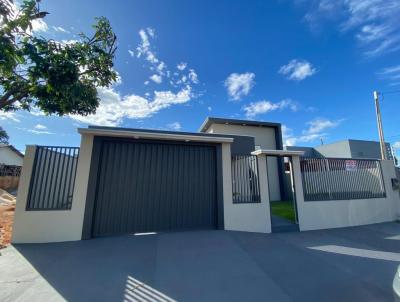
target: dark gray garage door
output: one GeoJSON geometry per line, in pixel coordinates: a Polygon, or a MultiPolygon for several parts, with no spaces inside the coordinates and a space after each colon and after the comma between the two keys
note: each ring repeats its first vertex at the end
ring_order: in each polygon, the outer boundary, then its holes
{"type": "Polygon", "coordinates": [[[216,228],[217,222],[216,177],[216,155],[214,146],[126,141],[116,140],[106,140],[102,143],[93,221],[92,236],[99,236],[122,233],[131,233],[186,229],[205,229],[216,228]]]}

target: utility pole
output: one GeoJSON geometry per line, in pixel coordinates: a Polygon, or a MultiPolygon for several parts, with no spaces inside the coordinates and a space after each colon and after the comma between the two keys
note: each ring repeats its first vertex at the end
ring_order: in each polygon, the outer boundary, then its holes
{"type": "Polygon", "coordinates": [[[380,108],[379,103],[379,93],[378,91],[374,91],[373,93],[374,97],[376,113],[377,121],[379,136],[380,144],[381,158],[382,160],[386,160],[387,158],[386,153],[386,149],[383,131],[382,124],[380,108]]]}

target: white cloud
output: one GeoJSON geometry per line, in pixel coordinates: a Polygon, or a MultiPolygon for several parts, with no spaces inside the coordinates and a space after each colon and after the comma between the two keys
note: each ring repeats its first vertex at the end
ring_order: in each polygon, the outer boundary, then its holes
{"type": "Polygon", "coordinates": [[[190,69],[189,72],[188,76],[189,78],[192,82],[193,83],[195,84],[199,83],[198,76],[194,70],[192,69],[190,69]]]}
{"type": "Polygon", "coordinates": [[[333,121],[328,119],[322,118],[316,118],[306,123],[308,127],[304,130],[303,130],[301,135],[298,136],[294,135],[293,130],[285,125],[282,125],[282,134],[284,145],[288,146],[292,146],[301,143],[306,143],[313,142],[319,139],[327,137],[328,134],[326,132],[327,130],[336,128],[344,120],[335,120],[333,121]]]}
{"type": "MultiPolygon", "coordinates": [[[[155,37],[155,33],[154,29],[148,27],[140,30],[139,33],[140,38],[140,42],[136,49],[135,53],[129,50],[130,55],[136,55],[137,58],[143,58],[147,63],[149,69],[152,73],[150,78],[154,83],[160,84],[163,80],[167,79],[164,83],[168,83],[174,87],[180,87],[185,86],[189,83],[188,78],[192,84],[199,84],[198,76],[194,69],[190,69],[187,71],[188,64],[185,62],[181,62],[176,66],[177,70],[173,72],[169,71],[167,64],[162,60],[158,58],[153,46],[152,47],[153,40],[155,37]]],[[[150,82],[146,81],[144,85],[148,85],[150,82]]]]}
{"type": "Polygon", "coordinates": [[[51,135],[56,133],[54,133],[49,131],[39,130],[31,129],[27,128],[23,128],[17,127],[17,129],[27,132],[37,135],[51,135]]]}
{"type": "Polygon", "coordinates": [[[52,27],[56,32],[69,33],[70,33],[69,31],[60,26],[52,26],[52,27]]]}
{"type": "Polygon", "coordinates": [[[285,125],[283,124],[282,123],[281,129],[282,133],[283,143],[285,146],[292,146],[296,144],[297,140],[298,139],[293,136],[293,130],[285,125]]]}
{"type": "Polygon", "coordinates": [[[148,33],[150,37],[154,38],[155,34],[155,30],[152,28],[148,27],[147,30],[148,33]]]}
{"type": "Polygon", "coordinates": [[[345,32],[353,31],[357,40],[364,49],[364,54],[369,57],[391,52],[396,51],[400,49],[400,24],[399,20],[400,10],[400,1],[396,0],[339,0],[335,1],[325,0],[313,1],[305,18],[314,28],[319,28],[322,20],[332,20],[338,23],[339,30],[345,32]]]}
{"type": "Polygon", "coordinates": [[[48,131],[43,131],[31,129],[26,129],[26,131],[37,135],[51,135],[55,133],[48,131]]]}
{"type": "Polygon", "coordinates": [[[174,122],[169,124],[168,123],[167,128],[177,131],[182,129],[180,128],[182,128],[180,123],[178,122],[174,122]]]}
{"type": "Polygon", "coordinates": [[[42,19],[41,18],[37,19],[34,19],[32,22],[32,31],[35,32],[44,32],[48,31],[48,26],[46,22],[42,19]]]}
{"type": "Polygon", "coordinates": [[[400,150],[400,141],[396,141],[398,142],[394,142],[392,145],[393,148],[397,150],[400,150]]]}
{"type": "Polygon", "coordinates": [[[151,49],[151,45],[150,43],[149,36],[153,38],[154,36],[154,31],[148,28],[144,29],[139,30],[139,35],[141,39],[141,42],[137,48],[137,57],[139,58],[143,55],[147,61],[152,64],[157,64],[159,61],[155,54],[154,53],[151,49]]]}
{"type": "Polygon", "coordinates": [[[85,123],[107,126],[119,126],[124,118],[138,119],[147,118],[155,114],[161,110],[176,104],[183,104],[189,102],[192,97],[191,86],[186,86],[176,93],[169,91],[155,91],[153,99],[146,98],[136,95],[130,95],[122,96],[112,88],[98,88],[98,92],[100,100],[100,104],[95,114],[86,116],[70,115],[71,118],[85,123]]]}
{"type": "Polygon", "coordinates": [[[16,122],[20,122],[20,121],[17,114],[15,112],[9,111],[8,112],[0,111],[0,120],[8,120],[16,122]]]}
{"type": "MultiPolygon", "coordinates": [[[[186,85],[186,83],[188,78],[194,84],[199,84],[198,76],[195,70],[191,69],[184,75],[183,72],[187,67],[187,63],[183,62],[179,63],[176,67],[178,72],[171,72],[168,68],[167,64],[163,61],[158,58],[155,51],[154,51],[151,43],[155,36],[154,33],[154,29],[148,28],[139,30],[140,42],[136,49],[136,54],[135,52],[137,58],[144,58],[149,64],[149,70],[157,74],[150,77],[156,83],[161,83],[162,77],[170,78],[168,82],[174,87],[177,87],[177,85],[186,85]],[[171,74],[174,76],[171,79],[171,74]]],[[[133,57],[134,53],[128,50],[128,51],[133,57]]]]}
{"type": "Polygon", "coordinates": [[[187,81],[187,76],[185,75],[183,75],[180,80],[176,81],[176,84],[180,84],[188,82],[187,81]]]}
{"type": "Polygon", "coordinates": [[[141,56],[146,54],[149,51],[150,45],[149,39],[147,33],[145,29],[141,29],[140,31],[139,29],[139,35],[141,39],[141,42],[137,48],[137,57],[141,57],[141,56]]]}
{"type": "Polygon", "coordinates": [[[166,62],[161,61],[160,64],[158,64],[157,68],[156,68],[159,74],[163,75],[164,73],[164,69],[165,71],[167,67],[165,63],[166,62]]]}
{"type": "Polygon", "coordinates": [[[288,64],[281,66],[278,72],[286,77],[291,80],[301,81],[310,76],[311,76],[316,73],[316,68],[314,68],[310,62],[303,60],[292,59],[288,64]]]}
{"type": "Polygon", "coordinates": [[[42,130],[47,129],[47,127],[46,126],[41,124],[38,124],[34,126],[35,129],[42,130]]]}
{"type": "Polygon", "coordinates": [[[158,84],[162,83],[162,77],[159,75],[155,74],[151,76],[150,75],[150,79],[156,83],[158,84]]]}
{"type": "Polygon", "coordinates": [[[177,67],[178,70],[182,71],[187,67],[187,63],[183,62],[182,62],[178,64],[177,67]]]}
{"type": "Polygon", "coordinates": [[[38,108],[36,107],[32,107],[29,112],[31,115],[38,116],[45,116],[45,113],[38,108]]]}
{"type": "Polygon", "coordinates": [[[308,122],[307,124],[309,127],[305,131],[304,129],[303,134],[309,135],[318,134],[328,129],[336,128],[343,120],[337,120],[333,121],[328,119],[322,118],[317,118],[313,120],[308,122]]]}
{"type": "Polygon", "coordinates": [[[242,74],[234,73],[230,74],[226,80],[225,79],[224,85],[227,89],[227,92],[230,97],[231,98],[236,101],[240,100],[242,97],[248,95],[250,91],[255,84],[254,77],[255,79],[255,74],[253,73],[248,72],[242,74]]]}
{"type": "Polygon", "coordinates": [[[388,67],[382,69],[381,71],[377,72],[377,75],[383,79],[390,81],[390,86],[396,86],[400,84],[400,65],[396,65],[388,67]]]}
{"type": "Polygon", "coordinates": [[[385,75],[400,74],[400,65],[396,65],[394,66],[388,67],[381,70],[378,74],[385,75]]]}
{"type": "Polygon", "coordinates": [[[320,138],[325,136],[327,134],[322,134],[318,133],[314,134],[309,134],[297,136],[296,137],[293,133],[293,129],[289,128],[285,125],[282,125],[282,132],[283,144],[286,146],[293,146],[299,143],[305,143],[314,141],[320,138]]]}
{"type": "Polygon", "coordinates": [[[69,45],[81,42],[82,41],[74,39],[71,39],[67,40],[69,39],[64,39],[63,41],[62,39],[60,43],[64,45],[69,45]]]}
{"type": "Polygon", "coordinates": [[[212,107],[210,106],[208,106],[207,109],[210,113],[212,111],[212,107]]]}
{"type": "Polygon", "coordinates": [[[128,50],[129,55],[132,57],[136,56],[135,55],[134,51],[132,50],[128,50]]]}
{"type": "Polygon", "coordinates": [[[113,83],[114,86],[117,86],[122,84],[122,78],[118,71],[114,70],[116,73],[116,79],[113,83]]]}
{"type": "Polygon", "coordinates": [[[278,110],[282,110],[286,108],[288,108],[293,111],[297,111],[297,107],[296,104],[294,104],[292,100],[288,99],[284,99],[284,100],[275,103],[265,100],[264,100],[257,102],[253,102],[248,105],[243,107],[243,109],[246,113],[246,117],[250,118],[254,118],[257,115],[264,114],[273,111],[278,110]]]}

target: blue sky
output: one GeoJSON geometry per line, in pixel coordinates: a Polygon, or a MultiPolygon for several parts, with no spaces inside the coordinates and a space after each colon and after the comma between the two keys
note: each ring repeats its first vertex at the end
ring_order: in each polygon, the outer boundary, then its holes
{"type": "Polygon", "coordinates": [[[382,110],[385,135],[388,141],[400,148],[400,131],[398,113],[400,93],[389,93],[400,90],[400,24],[397,19],[400,14],[400,2],[396,0],[367,0],[227,1],[148,0],[144,1],[97,1],[58,0],[54,1],[42,1],[42,9],[51,12],[43,21],[35,24],[35,34],[69,43],[77,39],[79,32],[90,33],[95,16],[104,16],[109,19],[118,38],[115,66],[121,80],[112,87],[98,89],[102,100],[96,116],[82,117],[47,117],[36,111],[30,112],[0,113],[0,123],[10,134],[10,142],[22,151],[26,144],[53,145],[80,145],[76,128],[94,124],[127,127],[196,131],[206,116],[224,117],[279,122],[284,125],[286,144],[318,146],[321,136],[326,143],[348,138],[374,140],[378,139],[372,92],[376,90],[383,92],[382,110]]]}

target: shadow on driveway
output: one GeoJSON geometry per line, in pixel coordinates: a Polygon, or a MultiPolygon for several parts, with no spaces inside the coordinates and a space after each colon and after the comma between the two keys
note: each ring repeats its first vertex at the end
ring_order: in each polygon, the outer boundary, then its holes
{"type": "Polygon", "coordinates": [[[219,231],[200,231],[136,236],[130,235],[64,243],[15,245],[5,250],[0,258],[0,300],[54,301],[58,300],[81,301],[294,301],[392,301],[391,283],[400,259],[400,236],[400,224],[388,223],[352,228],[297,233],[265,234],[219,231]]]}

